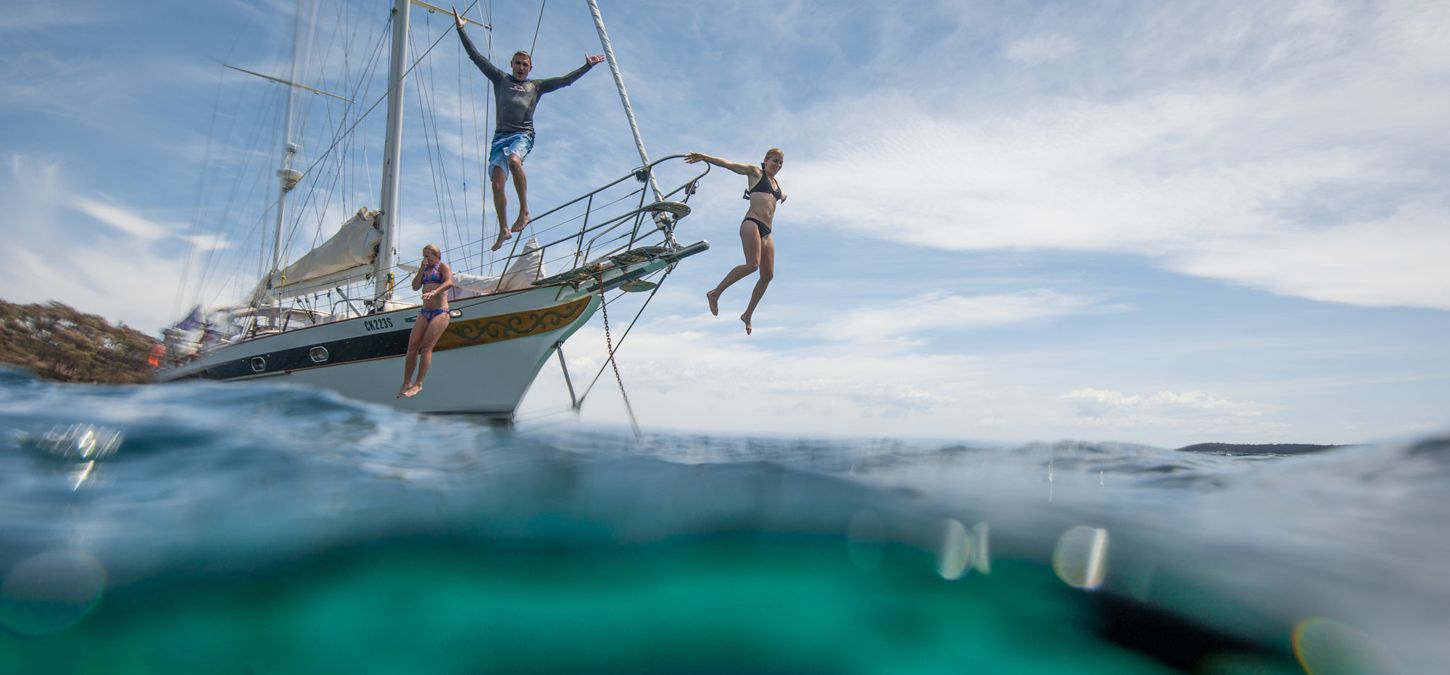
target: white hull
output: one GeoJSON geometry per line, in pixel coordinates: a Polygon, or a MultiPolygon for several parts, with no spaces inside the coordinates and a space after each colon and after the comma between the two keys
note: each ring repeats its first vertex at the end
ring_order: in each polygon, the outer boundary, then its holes
{"type": "Polygon", "coordinates": [[[194,360],[158,373],[158,381],[198,378],[232,381],[285,381],[326,388],[358,400],[387,404],[415,412],[470,413],[511,416],[554,349],[591,318],[599,306],[599,294],[585,294],[568,286],[551,286],[451,302],[451,324],[435,351],[423,391],[413,398],[395,398],[403,377],[406,341],[418,314],[417,308],[398,310],[259,337],[215,348],[194,360]],[[316,347],[327,349],[326,361],[317,364],[309,353],[316,347]]]}

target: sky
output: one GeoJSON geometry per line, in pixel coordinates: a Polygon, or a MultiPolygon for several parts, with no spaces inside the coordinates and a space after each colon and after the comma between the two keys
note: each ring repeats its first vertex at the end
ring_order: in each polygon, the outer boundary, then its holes
{"type": "MultiPolygon", "coordinates": [[[[1450,4],[1439,2],[934,2],[600,0],[648,152],[655,158],[695,151],[755,163],[770,146],[785,150],[775,276],[748,337],[739,322],[753,277],[726,291],[718,318],[709,315],[702,294],[742,258],[737,235],[744,178],[716,169],[703,182],[679,238],[712,244],[669,276],[617,355],[621,381],[644,429],[821,437],[838,435],[1016,442],[1081,439],[1174,447],[1198,442],[1357,443],[1404,438],[1450,427],[1450,137],[1450,4]]],[[[154,334],[196,300],[223,304],[259,277],[278,151],[281,87],[225,69],[223,63],[285,77],[290,63],[291,2],[78,3],[11,7],[0,23],[0,202],[6,205],[0,298],[13,302],[59,301],[154,334]]],[[[484,78],[465,60],[445,16],[414,10],[414,55],[425,52],[411,80],[400,251],[439,239],[449,249],[493,227],[480,195],[475,151],[490,112],[484,78]]],[[[610,73],[602,66],[571,87],[544,97],[536,114],[539,138],[527,166],[535,211],[627,174],[639,163],[610,73]]],[[[534,48],[535,76],[561,75],[601,48],[583,1],[480,3],[469,12],[492,23],[469,34],[501,64],[515,48],[534,48]]],[[[314,11],[332,35],[310,39],[298,81],[373,104],[382,92],[362,75],[382,33],[373,3],[329,4],[314,11]],[[341,40],[356,45],[346,60],[332,51],[341,40]]],[[[381,139],[349,140],[336,198],[290,231],[289,255],[299,255],[362,205],[375,207],[381,139]]],[[[563,377],[551,362],[523,403],[520,424],[572,423],[563,377]]],[[[341,117],[337,101],[310,95],[299,113],[303,166],[322,158],[341,117]]],[[[602,316],[565,345],[573,378],[588,380],[605,364],[602,316]]],[[[607,372],[576,418],[587,423],[626,423],[618,382],[607,372]]],[[[639,307],[633,297],[610,308],[615,330],[639,307]]]]}

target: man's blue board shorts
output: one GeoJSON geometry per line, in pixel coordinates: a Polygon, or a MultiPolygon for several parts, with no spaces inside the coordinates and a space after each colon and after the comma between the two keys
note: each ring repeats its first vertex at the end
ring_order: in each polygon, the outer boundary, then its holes
{"type": "Polygon", "coordinates": [[[495,167],[501,167],[507,174],[508,170],[507,155],[517,155],[521,162],[531,151],[534,140],[534,135],[527,132],[504,132],[495,134],[491,144],[488,166],[488,171],[491,176],[495,167]]]}

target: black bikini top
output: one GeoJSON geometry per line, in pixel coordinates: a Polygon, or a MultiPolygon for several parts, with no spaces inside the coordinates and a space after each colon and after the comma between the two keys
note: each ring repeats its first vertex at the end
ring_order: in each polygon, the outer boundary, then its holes
{"type": "Polygon", "coordinates": [[[765,193],[772,194],[778,202],[784,197],[778,187],[773,186],[768,175],[764,173],[764,168],[762,165],[762,177],[759,182],[744,193],[742,198],[749,200],[752,193],[765,193]]]}

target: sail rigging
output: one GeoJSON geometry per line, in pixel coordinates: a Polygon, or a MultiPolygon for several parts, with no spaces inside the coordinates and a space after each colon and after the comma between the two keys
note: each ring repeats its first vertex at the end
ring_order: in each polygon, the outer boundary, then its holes
{"type": "MultiPolygon", "coordinates": [[[[529,229],[507,254],[485,255],[482,236],[449,243],[446,225],[456,212],[438,109],[440,101],[462,100],[462,74],[456,97],[440,96],[429,56],[454,28],[411,22],[412,5],[439,10],[418,0],[394,0],[389,17],[362,65],[344,57],[342,87],[310,67],[293,66],[287,77],[261,77],[285,85],[287,100],[259,110],[258,120],[279,114],[284,144],[275,195],[261,217],[273,222],[270,247],[249,227],[256,248],[270,248],[271,259],[239,294],[243,301],[214,307],[192,349],[176,349],[161,377],[236,380],[276,377],[332,388],[351,396],[422,411],[512,414],[542,365],[576,331],[628,291],[655,290],[681,260],[709,248],[704,241],[682,247],[674,240],[673,223],[691,212],[685,203],[709,167],[685,167],[680,154],[650,162],[595,2],[590,5],[643,164],[616,179],[529,218],[529,229]],[[457,261],[455,273],[473,281],[451,300],[451,322],[438,342],[440,383],[429,396],[395,403],[373,384],[386,373],[395,374],[417,316],[418,301],[406,292],[417,259],[397,254],[404,220],[414,223],[433,221],[444,233],[444,258],[457,261]],[[409,169],[403,138],[410,78],[417,98],[427,170],[409,169]],[[404,188],[433,173],[435,204],[402,200],[404,188]],[[283,255],[304,224],[316,224],[310,247],[298,255],[283,255]],[[297,141],[312,118],[321,122],[322,142],[309,145],[297,141]],[[678,186],[664,191],[656,173],[666,164],[678,186]],[[358,173],[369,177],[374,163],[381,166],[377,183],[346,177],[358,173]],[[381,158],[370,155],[368,137],[383,138],[381,158]],[[379,86],[376,68],[386,53],[387,73],[379,86]],[[323,115],[309,115],[309,106],[319,100],[323,115]],[[348,96],[322,96],[329,88],[349,92],[348,96]],[[386,113],[379,129],[377,109],[386,113]]],[[[618,368],[613,355],[654,295],[650,293],[617,341],[607,334],[608,366],[618,368]]],[[[305,63],[312,48],[299,35],[292,43],[293,64],[305,63]]],[[[231,227],[244,225],[230,199],[221,215],[231,227]]],[[[255,75],[275,69],[228,67],[255,75]]],[[[194,328],[179,323],[169,341],[194,328]]],[[[265,153],[258,149],[242,155],[246,162],[265,153]]],[[[461,113],[459,133],[448,141],[466,139],[461,113]]],[[[448,152],[464,159],[467,144],[448,152]]],[[[338,59],[312,59],[336,67],[338,59]]]]}

